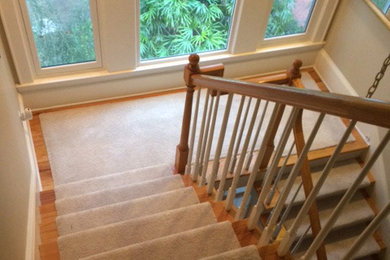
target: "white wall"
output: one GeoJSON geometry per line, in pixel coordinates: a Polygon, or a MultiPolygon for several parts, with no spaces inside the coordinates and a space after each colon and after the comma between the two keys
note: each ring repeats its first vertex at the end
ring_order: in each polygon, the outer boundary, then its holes
{"type": "MultiPolygon", "coordinates": [[[[8,260],[29,259],[33,258],[34,222],[33,220],[35,215],[34,208],[35,192],[33,191],[35,178],[31,173],[30,155],[26,140],[26,131],[22,122],[19,118],[19,103],[14,81],[10,69],[5,52],[4,42],[0,41],[0,132],[0,259],[8,260]],[[31,191],[33,195],[31,199],[31,191]]],[[[2,25],[0,22],[0,38],[4,40],[4,35],[2,31],[2,25]]]]}
{"type": "MultiPolygon", "coordinates": [[[[23,96],[25,105],[37,110],[55,106],[62,106],[77,103],[89,102],[97,100],[121,97],[176,88],[184,87],[183,73],[184,63],[180,65],[174,65],[171,67],[159,68],[160,71],[154,70],[152,72],[139,70],[135,72],[131,71],[127,74],[107,75],[108,74],[91,73],[92,76],[88,79],[82,78],[75,78],[69,81],[65,76],[63,82],[59,81],[55,82],[51,81],[46,82],[42,81],[39,85],[31,86],[19,86],[18,90],[23,96]]],[[[322,44],[315,44],[313,46],[298,48],[274,55],[271,53],[262,53],[259,55],[253,55],[257,58],[249,57],[244,55],[222,60],[225,65],[225,76],[229,78],[238,77],[262,73],[267,73],[287,69],[295,59],[299,58],[303,60],[305,66],[312,65],[322,44]]],[[[220,61],[205,61],[201,57],[201,65],[217,64],[220,61]]]]}
{"type": "MultiPolygon", "coordinates": [[[[372,11],[363,0],[343,0],[340,4],[334,21],[329,32],[324,49],[320,54],[316,62],[316,68],[327,83],[334,92],[354,94],[361,96],[365,96],[368,89],[373,82],[375,75],[380,69],[384,60],[390,54],[390,34],[389,30],[372,11]]],[[[377,205],[381,207],[384,203],[390,199],[389,193],[390,187],[390,160],[390,145],[388,144],[387,148],[378,162],[373,169],[373,173],[376,180],[375,191],[377,205]]],[[[359,127],[368,138],[372,147],[376,147],[380,139],[384,136],[385,130],[375,127],[360,124],[359,127]]],[[[390,101],[390,67],[373,97],[384,100],[390,101]]],[[[383,232],[388,241],[390,240],[389,232],[383,232]]],[[[390,230],[390,220],[388,220],[386,229],[390,230]]]]}

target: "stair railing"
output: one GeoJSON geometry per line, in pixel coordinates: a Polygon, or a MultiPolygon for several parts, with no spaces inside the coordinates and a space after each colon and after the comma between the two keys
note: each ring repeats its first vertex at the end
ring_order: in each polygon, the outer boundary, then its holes
{"type": "MultiPolygon", "coordinates": [[[[237,220],[247,217],[247,201],[256,180],[260,183],[260,193],[247,221],[249,229],[253,229],[261,222],[264,227],[259,243],[260,247],[270,245],[273,235],[280,224],[282,212],[289,203],[294,203],[290,198],[294,184],[301,173],[310,174],[307,162],[307,156],[327,114],[348,119],[350,122],[322,171],[319,179],[315,185],[306,190],[307,197],[292,225],[278,239],[278,256],[285,256],[291,251],[291,247],[297,239],[297,230],[302,225],[303,219],[312,209],[321,188],[332,170],[357,122],[361,122],[390,129],[390,103],[382,101],[277,85],[226,79],[209,75],[223,76],[223,65],[200,68],[198,55],[190,55],[190,64],[185,67],[185,78],[187,90],[180,143],[177,147],[176,164],[177,172],[190,174],[201,185],[207,185],[207,192],[214,195],[215,200],[225,200],[225,209],[235,211],[237,220]],[[286,178],[283,188],[278,191],[277,201],[266,223],[262,222],[261,216],[269,213],[270,193],[275,191],[281,168],[285,168],[290,152],[285,156],[285,150],[291,150],[288,142],[291,138],[297,147],[297,158],[286,178]],[[312,111],[320,113],[306,141],[298,134],[301,130],[299,119],[303,111],[312,111]],[[240,205],[234,205],[237,187],[245,187],[245,192],[240,205]],[[195,104],[195,112],[192,114],[192,101],[195,88],[198,92],[195,104]],[[218,141],[213,145],[214,131],[219,132],[218,141]],[[219,105],[225,110],[218,118],[219,105]],[[279,130],[282,137],[277,141],[275,137],[279,130]],[[192,125],[190,145],[188,145],[191,121],[192,125]],[[201,119],[201,126],[196,124],[201,119]],[[287,116],[288,120],[281,120],[287,116]],[[236,146],[238,153],[234,152],[236,146]]],[[[310,259],[319,249],[345,206],[349,202],[368,172],[390,140],[389,130],[354,182],[341,199],[322,229],[313,232],[316,236],[302,259],[310,259]]],[[[389,205],[387,205],[363,232],[371,235],[389,212],[389,205]]],[[[360,236],[346,257],[346,259],[355,253],[352,249],[360,246],[366,237],[360,236]]],[[[284,84],[299,84],[289,75],[291,81],[284,84]]]]}

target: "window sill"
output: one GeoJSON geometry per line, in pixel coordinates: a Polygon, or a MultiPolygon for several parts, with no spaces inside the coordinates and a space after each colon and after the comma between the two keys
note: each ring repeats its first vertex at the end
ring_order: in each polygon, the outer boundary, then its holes
{"type": "MultiPolygon", "coordinates": [[[[178,72],[182,70],[184,65],[188,63],[187,56],[181,59],[169,62],[162,62],[154,64],[142,64],[135,69],[115,72],[109,72],[105,70],[73,74],[65,76],[51,77],[36,79],[31,83],[17,85],[17,89],[19,93],[24,93],[53,88],[70,87],[74,87],[86,84],[129,78],[138,77],[149,75],[159,74],[167,72],[178,72]]],[[[301,42],[301,43],[281,45],[281,46],[258,49],[254,52],[239,54],[226,54],[208,55],[203,58],[201,53],[201,65],[208,65],[218,63],[224,63],[226,64],[278,56],[308,51],[319,50],[324,46],[325,42],[301,42]]]]}

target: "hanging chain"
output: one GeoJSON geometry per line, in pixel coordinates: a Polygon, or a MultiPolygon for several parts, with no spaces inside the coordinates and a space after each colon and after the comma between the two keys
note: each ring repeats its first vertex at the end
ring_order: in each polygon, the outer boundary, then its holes
{"type": "Polygon", "coordinates": [[[390,64],[390,53],[389,56],[385,59],[381,69],[380,72],[378,72],[375,78],[374,82],[371,87],[370,87],[366,96],[366,98],[371,98],[372,96],[375,92],[381,80],[384,76],[385,72],[387,68],[390,64]]]}

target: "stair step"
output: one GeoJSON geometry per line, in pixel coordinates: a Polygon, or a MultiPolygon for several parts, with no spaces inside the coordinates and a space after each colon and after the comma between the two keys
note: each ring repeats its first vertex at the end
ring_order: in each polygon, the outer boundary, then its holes
{"type": "Polygon", "coordinates": [[[188,260],[211,256],[235,249],[240,247],[239,243],[232,228],[231,222],[222,222],[219,223],[199,228],[168,236],[136,244],[88,257],[82,259],[128,259],[137,260],[152,259],[157,260],[161,259],[180,260],[184,259],[188,260]]]}
{"type": "MultiPolygon", "coordinates": [[[[353,243],[357,237],[348,238],[344,239],[331,243],[325,245],[326,250],[328,259],[337,260],[342,259],[351,247],[352,247],[353,243]]],[[[363,245],[357,252],[353,257],[353,259],[360,259],[379,254],[381,250],[378,244],[373,236],[370,236],[363,245]]],[[[302,251],[294,255],[294,259],[298,259],[303,255],[305,251],[302,251]]],[[[315,256],[310,259],[317,259],[315,256]]]]}
{"type": "MultiPolygon", "coordinates": [[[[334,167],[325,182],[316,198],[321,199],[326,198],[331,196],[335,196],[345,192],[349,188],[356,178],[360,172],[362,168],[356,160],[348,160],[342,164],[334,167]]],[[[301,179],[298,177],[295,181],[292,190],[289,194],[286,203],[287,205],[291,202],[293,197],[301,182],[301,179]]],[[[293,205],[298,205],[303,203],[306,198],[304,194],[303,188],[302,187],[296,198],[293,205]]],[[[373,184],[366,176],[358,188],[364,188],[373,184]]],[[[321,175],[322,171],[318,171],[312,173],[313,184],[316,184],[321,175]]],[[[285,187],[286,180],[280,180],[279,187],[285,187]]]]}
{"type": "Polygon", "coordinates": [[[61,199],[67,197],[84,194],[101,190],[122,186],[128,184],[133,184],[163,177],[171,176],[173,171],[172,166],[164,164],[163,165],[159,165],[148,167],[117,173],[111,174],[83,180],[55,186],[55,193],[57,199],[61,199]]]}
{"type": "Polygon", "coordinates": [[[199,203],[198,197],[192,187],[188,187],[167,192],[153,195],[128,201],[113,204],[101,207],[64,215],[57,217],[57,223],[58,231],[60,236],[93,228],[113,223],[157,213],[172,209],[179,208],[199,203]]]}
{"type": "Polygon", "coordinates": [[[61,259],[77,259],[137,243],[185,231],[216,223],[216,220],[210,203],[202,203],[167,211],[160,213],[100,227],[59,237],[58,244],[61,254],[61,259]]]}
{"type": "MultiPolygon", "coordinates": [[[[355,242],[356,237],[346,239],[332,243],[326,245],[326,250],[328,254],[328,259],[336,259],[334,260],[341,259],[347,253],[348,249],[352,247],[354,240],[355,242]]],[[[381,250],[378,244],[374,238],[373,236],[370,236],[364,244],[357,252],[354,256],[353,258],[356,259],[366,257],[377,254],[379,254],[381,250]]]]}
{"type": "MultiPolygon", "coordinates": [[[[364,225],[369,221],[374,218],[375,215],[371,208],[361,194],[357,193],[351,202],[344,208],[343,212],[338,219],[334,225],[333,230],[337,230],[355,225],[364,225]]],[[[339,201],[339,199],[329,199],[327,200],[323,200],[317,203],[319,210],[319,215],[322,227],[328,220],[335,207],[339,201]]],[[[300,238],[305,232],[310,223],[309,217],[307,215],[302,224],[297,231],[297,238],[300,238]]],[[[292,217],[286,220],[284,224],[287,228],[291,227],[295,219],[296,214],[300,207],[297,207],[296,212],[291,213],[292,217]]],[[[307,237],[311,235],[311,230],[308,231],[307,237]]]]}
{"type": "Polygon", "coordinates": [[[201,259],[204,260],[261,260],[257,247],[254,245],[253,245],[241,248],[232,250],[216,255],[204,258],[201,259]]]}
{"type": "Polygon", "coordinates": [[[103,206],[114,203],[121,202],[165,192],[185,187],[179,175],[171,175],[171,176],[154,179],[150,181],[142,182],[130,185],[122,186],[115,188],[104,190],[71,197],[58,200],[55,201],[58,216],[94,208],[103,206]]]}

